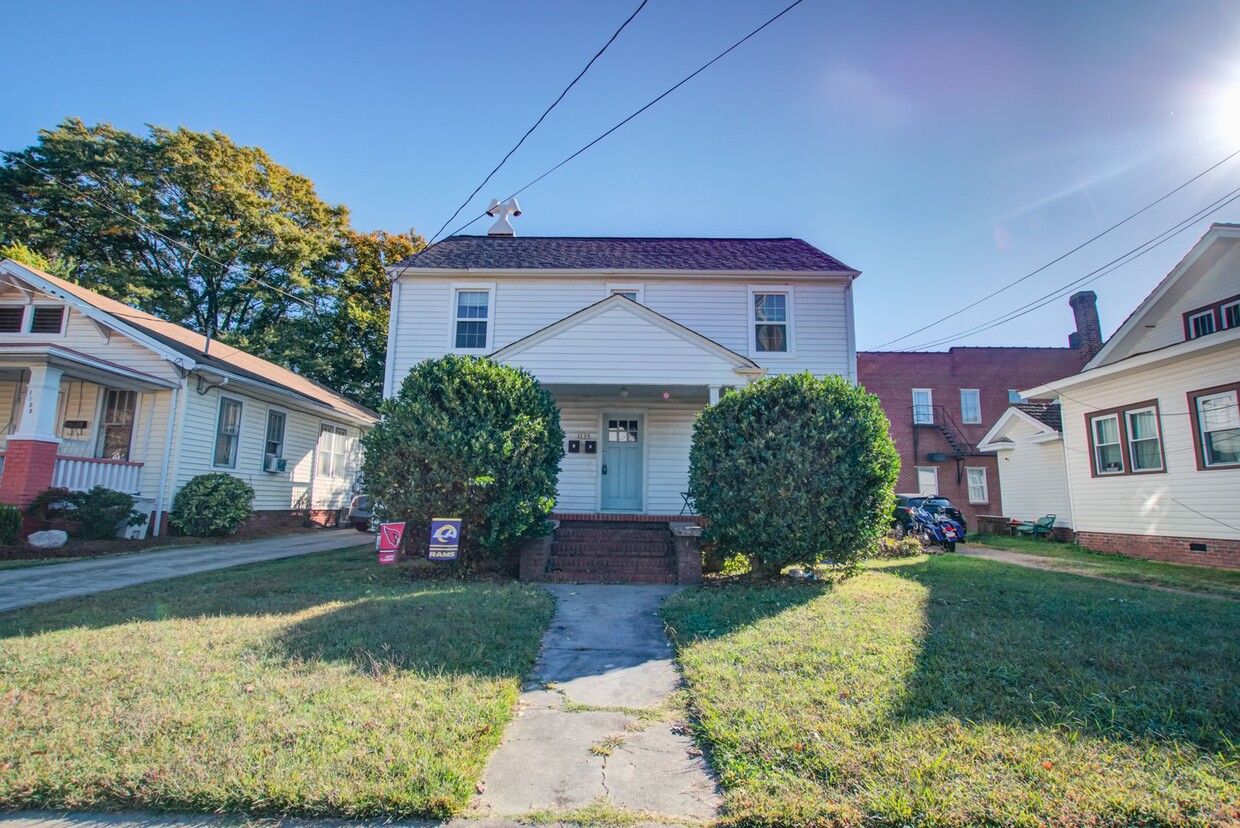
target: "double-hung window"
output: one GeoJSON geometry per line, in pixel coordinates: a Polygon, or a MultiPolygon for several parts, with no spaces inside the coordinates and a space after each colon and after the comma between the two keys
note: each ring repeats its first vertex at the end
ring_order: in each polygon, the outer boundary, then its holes
{"type": "Polygon", "coordinates": [[[1224,329],[1231,329],[1240,327],[1240,301],[1235,301],[1224,305],[1221,310],[1222,321],[1224,329]]]}
{"type": "Polygon", "coordinates": [[[934,421],[932,397],[932,389],[912,389],[913,410],[913,424],[932,424],[934,421]]]}
{"type": "Polygon", "coordinates": [[[1198,468],[1202,470],[1240,467],[1240,384],[1235,386],[1214,388],[1189,394],[1189,406],[1195,441],[1198,468]]]}
{"type": "Polygon", "coordinates": [[[346,465],[348,449],[348,431],[341,427],[330,425],[322,425],[319,443],[319,466],[318,471],[321,476],[333,478],[344,478],[346,471],[346,465]]]}
{"type": "Polygon", "coordinates": [[[938,478],[938,471],[937,467],[916,467],[916,473],[918,493],[925,496],[937,496],[939,493],[938,478]]]}
{"type": "Polygon", "coordinates": [[[989,500],[988,494],[987,471],[984,467],[966,467],[966,473],[968,492],[968,499],[971,504],[986,504],[989,500]]]}
{"type": "Polygon", "coordinates": [[[265,459],[272,458],[276,459],[283,458],[283,453],[287,420],[287,413],[274,409],[268,409],[264,451],[265,459]]]}
{"type": "Polygon", "coordinates": [[[962,389],[960,393],[961,397],[961,411],[962,423],[969,424],[980,424],[982,421],[980,403],[980,392],[976,389],[962,389]]]}
{"type": "Polygon", "coordinates": [[[1138,474],[1165,471],[1159,408],[1156,401],[1147,401],[1120,408],[1086,414],[1092,471],[1093,476],[1138,474]]]}
{"type": "Polygon", "coordinates": [[[218,411],[216,437],[213,461],[213,466],[225,468],[236,468],[241,424],[242,406],[241,401],[221,396],[218,411]]]}
{"type": "Polygon", "coordinates": [[[1190,338],[1195,339],[1215,332],[1215,322],[1213,310],[1203,311],[1189,317],[1188,321],[1190,338]]]}
{"type": "Polygon", "coordinates": [[[775,291],[751,290],[753,338],[754,351],[766,353],[789,353],[791,337],[791,293],[787,291],[775,291]]]}
{"type": "Polygon", "coordinates": [[[491,301],[491,290],[484,289],[459,289],[455,291],[454,326],[454,348],[458,350],[484,351],[488,349],[490,341],[491,301]]]}
{"type": "Polygon", "coordinates": [[[121,460],[129,460],[137,405],[137,392],[130,390],[106,389],[104,396],[104,409],[100,428],[99,457],[106,459],[121,460]]]}

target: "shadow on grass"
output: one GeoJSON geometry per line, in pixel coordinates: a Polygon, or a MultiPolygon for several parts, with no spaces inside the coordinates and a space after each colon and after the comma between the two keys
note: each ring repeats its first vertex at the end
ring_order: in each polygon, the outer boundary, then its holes
{"type": "Polygon", "coordinates": [[[1240,606],[1232,603],[1174,595],[1063,574],[1025,569],[954,555],[884,568],[884,572],[917,582],[927,589],[925,636],[897,718],[933,717],[946,714],[968,721],[988,721],[1029,728],[1060,728],[1134,741],[1181,739],[1209,751],[1222,750],[1235,754],[1240,725],[1240,606]]]}
{"type": "Polygon", "coordinates": [[[697,590],[679,593],[675,598],[678,623],[664,618],[673,641],[679,647],[688,646],[695,640],[723,637],[809,603],[830,592],[835,586],[834,579],[811,582],[786,579],[771,581],[741,577],[713,579],[697,590]],[[725,591],[728,597],[726,611],[721,613],[717,597],[725,591]]]}

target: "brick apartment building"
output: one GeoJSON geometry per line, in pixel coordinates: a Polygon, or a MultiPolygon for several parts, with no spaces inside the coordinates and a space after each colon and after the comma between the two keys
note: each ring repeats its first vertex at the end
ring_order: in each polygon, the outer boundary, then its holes
{"type": "Polygon", "coordinates": [[[880,399],[891,424],[891,433],[902,461],[896,491],[900,493],[938,494],[949,498],[964,513],[971,528],[977,526],[977,515],[1002,515],[1002,499],[996,456],[977,451],[977,445],[1011,403],[1022,401],[1016,392],[1076,373],[1103,347],[1094,291],[1082,291],[1070,297],[1078,331],[1069,336],[1069,347],[954,347],[945,352],[858,352],[858,382],[880,399]]]}

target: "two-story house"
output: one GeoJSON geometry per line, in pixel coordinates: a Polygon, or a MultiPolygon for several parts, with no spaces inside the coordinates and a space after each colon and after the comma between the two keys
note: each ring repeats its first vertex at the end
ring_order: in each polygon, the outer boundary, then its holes
{"type": "MultiPolygon", "coordinates": [[[[1057,398],[1062,422],[1063,455],[1074,529],[1081,544],[1091,548],[1165,560],[1240,567],[1240,224],[1215,224],[1129,317],[1083,371],[1025,390],[1025,396],[1057,398]]],[[[1026,441],[1016,440],[1013,450],[1021,452],[1026,441]]]]}
{"type": "Polygon", "coordinates": [[[808,372],[856,379],[851,284],[860,273],[803,241],[789,238],[592,238],[489,236],[453,236],[391,267],[393,279],[386,385],[390,397],[415,363],[447,354],[475,354],[528,369],[556,397],[568,443],[559,478],[557,517],[563,519],[606,516],[667,522],[685,514],[690,444],[695,416],[723,393],[769,373],[808,372]]]}

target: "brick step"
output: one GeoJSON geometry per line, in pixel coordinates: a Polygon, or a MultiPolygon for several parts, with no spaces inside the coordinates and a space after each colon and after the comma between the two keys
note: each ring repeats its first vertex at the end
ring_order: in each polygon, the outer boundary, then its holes
{"type": "Polygon", "coordinates": [[[574,573],[589,572],[608,572],[616,575],[639,574],[670,574],[674,573],[674,567],[666,566],[607,566],[597,562],[588,565],[572,566],[564,566],[553,564],[552,572],[570,572],[574,573]]]}
{"type": "Polygon", "coordinates": [[[669,544],[646,545],[624,544],[589,544],[552,542],[552,554],[609,556],[614,557],[652,557],[669,556],[674,554],[674,547],[669,544]]]}
{"type": "Polygon", "coordinates": [[[581,555],[552,555],[551,560],[556,564],[579,566],[585,563],[592,563],[596,562],[606,565],[625,566],[672,566],[675,562],[674,556],[611,556],[595,554],[583,554],[581,555]]]}
{"type": "Polygon", "coordinates": [[[613,539],[631,541],[651,541],[670,538],[671,534],[666,528],[656,531],[614,530],[605,530],[601,531],[558,528],[555,533],[557,539],[591,540],[600,540],[613,539]]]}
{"type": "Polygon", "coordinates": [[[666,530],[668,525],[666,521],[641,521],[607,520],[590,521],[574,520],[562,520],[559,525],[564,528],[580,529],[615,530],[655,531],[666,530]]]}
{"type": "Polygon", "coordinates": [[[554,572],[548,573],[547,580],[553,583],[599,583],[603,584],[620,583],[659,584],[676,584],[676,576],[672,574],[644,574],[619,577],[612,573],[594,572],[554,572]]]}

